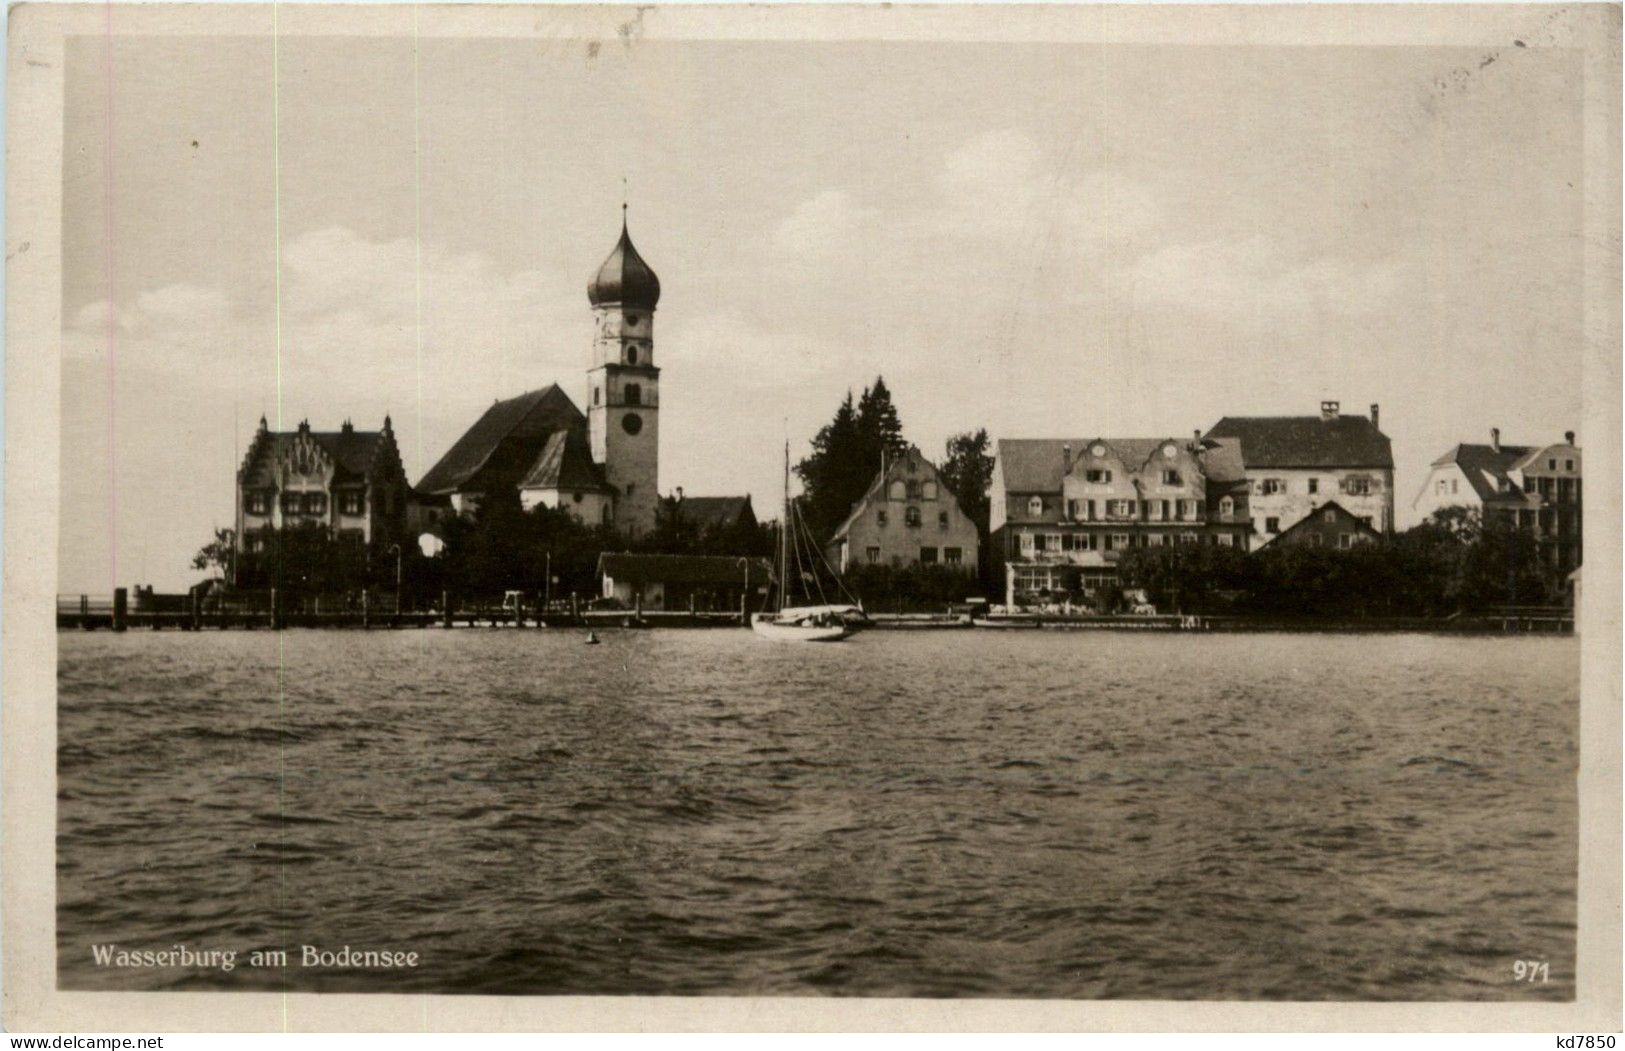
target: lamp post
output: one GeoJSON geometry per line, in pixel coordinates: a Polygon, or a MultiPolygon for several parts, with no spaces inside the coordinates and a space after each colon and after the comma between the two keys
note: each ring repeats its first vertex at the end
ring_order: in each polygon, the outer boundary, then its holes
{"type": "Polygon", "coordinates": [[[399,543],[393,543],[386,549],[394,552],[396,560],[396,582],[395,605],[397,614],[401,613],[402,601],[402,550],[399,543]]]}

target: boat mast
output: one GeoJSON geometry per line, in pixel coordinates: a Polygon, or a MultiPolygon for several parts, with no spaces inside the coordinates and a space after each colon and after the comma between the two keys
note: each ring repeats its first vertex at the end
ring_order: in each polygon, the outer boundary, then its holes
{"type": "Polygon", "coordinates": [[[788,440],[784,446],[784,472],[783,476],[784,502],[779,549],[779,607],[782,611],[789,604],[788,577],[789,569],[789,531],[791,527],[791,507],[789,485],[789,457],[788,440]]]}

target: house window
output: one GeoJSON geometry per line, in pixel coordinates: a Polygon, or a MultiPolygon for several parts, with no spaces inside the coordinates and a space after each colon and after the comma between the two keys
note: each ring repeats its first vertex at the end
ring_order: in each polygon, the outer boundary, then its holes
{"type": "Polygon", "coordinates": [[[934,481],[926,481],[923,485],[923,499],[927,501],[934,501],[938,499],[938,484],[934,481]]]}
{"type": "Polygon", "coordinates": [[[921,515],[919,507],[909,506],[905,512],[905,522],[907,526],[918,527],[921,523],[921,515]]]}
{"type": "Polygon", "coordinates": [[[281,509],[284,514],[296,514],[300,512],[302,505],[302,493],[289,491],[281,493],[281,509]]]}
{"type": "Polygon", "coordinates": [[[1280,532],[1279,521],[1279,517],[1266,517],[1266,533],[1275,534],[1280,532]]]}
{"type": "Polygon", "coordinates": [[[1372,490],[1372,479],[1362,476],[1352,476],[1344,480],[1344,491],[1351,495],[1369,495],[1372,490]]]}
{"type": "Polygon", "coordinates": [[[1556,462],[1555,458],[1548,460],[1548,470],[1556,471],[1556,462]]]}
{"type": "Polygon", "coordinates": [[[1222,498],[1219,503],[1219,509],[1221,516],[1228,517],[1232,515],[1234,510],[1234,501],[1232,497],[1227,496],[1222,498]]]}
{"type": "Polygon", "coordinates": [[[1109,484],[1112,479],[1112,474],[1110,470],[1100,469],[1090,469],[1085,472],[1085,481],[1092,484],[1109,484]]]}
{"type": "Polygon", "coordinates": [[[1030,557],[1035,549],[1035,535],[1026,532],[1019,534],[1019,544],[1020,550],[1023,556],[1030,557]]]}
{"type": "Polygon", "coordinates": [[[1368,515],[1360,516],[1360,520],[1369,528],[1373,528],[1373,521],[1372,516],[1368,515]]]}
{"type": "Polygon", "coordinates": [[[947,511],[940,511],[938,515],[939,526],[943,528],[947,528],[949,524],[949,516],[947,511]]]}
{"type": "Polygon", "coordinates": [[[1311,533],[1307,536],[1310,547],[1319,547],[1323,546],[1324,538],[1322,534],[1318,533],[1311,533]]]}
{"type": "Polygon", "coordinates": [[[1285,484],[1284,480],[1275,478],[1265,478],[1260,483],[1260,493],[1263,495],[1271,495],[1285,492],[1285,484]]]}
{"type": "Polygon", "coordinates": [[[1326,510],[1323,514],[1323,520],[1328,523],[1335,523],[1336,519],[1336,514],[1334,510],[1326,510]]]}
{"type": "Polygon", "coordinates": [[[868,546],[866,549],[866,556],[868,563],[875,564],[879,562],[881,551],[880,547],[876,546],[868,546]]]}
{"type": "Polygon", "coordinates": [[[327,503],[326,493],[316,492],[308,492],[304,494],[303,509],[306,514],[325,514],[327,503]]]}
{"type": "Polygon", "coordinates": [[[1307,480],[1307,491],[1311,494],[1315,494],[1319,492],[1319,478],[1312,477],[1307,480]]]}
{"type": "Polygon", "coordinates": [[[1338,537],[1338,547],[1341,549],[1351,549],[1353,542],[1353,535],[1349,533],[1340,533],[1338,537]]]}
{"type": "Polygon", "coordinates": [[[1079,516],[1079,501],[1075,499],[1069,499],[1067,502],[1067,518],[1076,520],[1079,516]]]}
{"type": "Polygon", "coordinates": [[[1181,476],[1179,470],[1162,470],[1162,485],[1176,487],[1182,484],[1181,476]]]}
{"type": "Polygon", "coordinates": [[[254,491],[248,493],[245,500],[246,510],[248,514],[263,515],[269,512],[270,506],[269,494],[262,491],[254,491]]]}
{"type": "Polygon", "coordinates": [[[1107,550],[1112,550],[1114,547],[1119,550],[1127,549],[1129,546],[1129,536],[1126,534],[1114,534],[1109,539],[1107,550]]]}
{"type": "Polygon", "coordinates": [[[1042,515],[1043,511],[1043,501],[1041,497],[1035,495],[1030,498],[1028,502],[1028,515],[1034,517],[1038,517],[1042,515]]]}
{"type": "Polygon", "coordinates": [[[958,565],[962,564],[962,549],[958,547],[945,547],[943,550],[943,562],[948,565],[958,565]]]}
{"type": "Polygon", "coordinates": [[[1234,538],[1232,534],[1228,533],[1222,533],[1217,536],[1217,541],[1219,546],[1231,547],[1234,546],[1234,538]]]}
{"type": "Polygon", "coordinates": [[[891,483],[888,493],[889,499],[899,501],[906,499],[906,488],[905,484],[902,480],[898,480],[891,483]]]}
{"type": "Polygon", "coordinates": [[[342,514],[353,515],[363,514],[364,504],[364,494],[359,491],[351,491],[342,491],[339,495],[339,509],[342,514]]]}
{"type": "Polygon", "coordinates": [[[1564,461],[1564,469],[1567,471],[1574,471],[1574,462],[1571,458],[1564,461]]]}
{"type": "Polygon", "coordinates": [[[919,481],[910,479],[907,483],[906,489],[907,493],[907,498],[911,500],[919,500],[921,497],[922,488],[919,481]]]}
{"type": "Polygon", "coordinates": [[[884,508],[877,511],[877,524],[882,527],[886,526],[888,523],[888,513],[884,508]]]}
{"type": "Polygon", "coordinates": [[[938,549],[934,546],[921,546],[919,553],[919,561],[922,565],[937,564],[938,549]]]}
{"type": "Polygon", "coordinates": [[[253,553],[259,552],[263,546],[263,538],[258,532],[250,532],[245,537],[245,548],[248,552],[253,553]]]}
{"type": "Polygon", "coordinates": [[[639,384],[635,383],[627,383],[624,389],[625,403],[631,405],[637,405],[641,404],[641,388],[639,384]]]}
{"type": "Polygon", "coordinates": [[[1032,550],[1036,552],[1041,552],[1047,550],[1048,546],[1048,539],[1046,534],[1032,534],[1030,538],[1032,543],[1032,550]]]}

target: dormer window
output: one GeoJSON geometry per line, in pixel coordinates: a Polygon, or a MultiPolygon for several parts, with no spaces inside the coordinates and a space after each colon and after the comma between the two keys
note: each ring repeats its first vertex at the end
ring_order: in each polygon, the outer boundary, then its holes
{"type": "Polygon", "coordinates": [[[1112,471],[1104,469],[1091,469],[1085,471],[1085,482],[1093,484],[1109,484],[1112,479],[1112,471]]]}
{"type": "Polygon", "coordinates": [[[339,509],[341,513],[348,515],[359,515],[363,513],[364,507],[364,494],[359,491],[342,491],[339,496],[339,509]]]}
{"type": "Polygon", "coordinates": [[[911,506],[906,509],[905,516],[905,525],[917,527],[921,524],[921,513],[918,507],[911,506]]]}
{"type": "Polygon", "coordinates": [[[1028,502],[1028,512],[1030,516],[1035,517],[1041,516],[1043,512],[1043,499],[1036,495],[1031,497],[1028,502]]]}

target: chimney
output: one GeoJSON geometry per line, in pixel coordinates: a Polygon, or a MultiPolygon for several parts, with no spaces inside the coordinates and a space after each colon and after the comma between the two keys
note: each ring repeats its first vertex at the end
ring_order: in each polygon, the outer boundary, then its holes
{"type": "Polygon", "coordinates": [[[1565,443],[1572,446],[1575,441],[1575,432],[1571,431],[1567,431],[1564,433],[1565,443]]]}
{"type": "Polygon", "coordinates": [[[1072,448],[1070,443],[1064,443],[1062,447],[1063,457],[1063,476],[1070,473],[1072,462],[1072,448]]]}
{"type": "Polygon", "coordinates": [[[1493,452],[1497,453],[1501,453],[1500,431],[1498,427],[1491,427],[1491,447],[1493,452]]]}
{"type": "Polygon", "coordinates": [[[679,486],[675,490],[676,499],[680,504],[684,498],[684,491],[683,487],[679,486]]]}
{"type": "Polygon", "coordinates": [[[1380,430],[1379,413],[1379,403],[1372,403],[1370,407],[1370,418],[1374,428],[1380,430]]]}
{"type": "Polygon", "coordinates": [[[1340,403],[1335,400],[1323,400],[1320,404],[1320,416],[1323,421],[1329,421],[1336,418],[1339,413],[1340,407],[1340,403]]]}

